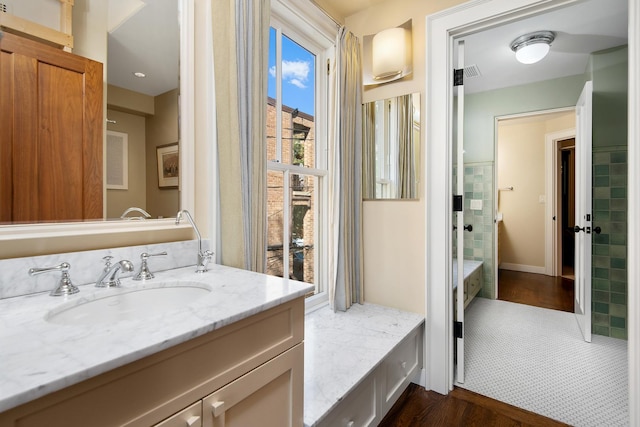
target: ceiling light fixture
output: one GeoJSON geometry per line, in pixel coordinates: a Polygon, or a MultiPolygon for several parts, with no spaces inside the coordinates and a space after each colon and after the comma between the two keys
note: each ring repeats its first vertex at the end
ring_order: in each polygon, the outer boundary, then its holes
{"type": "Polygon", "coordinates": [[[140,78],[145,78],[146,76],[146,74],[141,72],[133,72],[134,76],[140,78]]]}
{"type": "Polygon", "coordinates": [[[516,59],[523,64],[532,64],[541,60],[546,56],[550,49],[550,44],[555,40],[555,33],[550,31],[539,31],[520,36],[510,43],[510,47],[516,54],[516,59]]]}

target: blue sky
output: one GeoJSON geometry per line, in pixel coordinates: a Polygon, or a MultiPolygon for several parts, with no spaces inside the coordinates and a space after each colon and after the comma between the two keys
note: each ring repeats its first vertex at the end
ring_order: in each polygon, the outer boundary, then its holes
{"type": "MultiPolygon", "coordinates": [[[[311,53],[300,46],[287,37],[283,35],[282,44],[282,68],[283,72],[282,95],[282,104],[314,116],[314,102],[315,96],[314,92],[315,84],[315,57],[311,53]]],[[[275,68],[276,46],[275,39],[276,31],[271,27],[270,36],[269,61],[268,97],[276,98],[275,68]]]]}

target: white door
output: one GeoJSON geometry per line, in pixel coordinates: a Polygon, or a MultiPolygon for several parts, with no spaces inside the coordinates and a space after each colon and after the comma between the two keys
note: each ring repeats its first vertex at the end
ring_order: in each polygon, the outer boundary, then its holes
{"type": "MultiPolygon", "coordinates": [[[[464,383],[464,301],[465,297],[464,286],[464,271],[463,267],[464,251],[464,166],[463,159],[464,145],[463,141],[464,123],[464,84],[459,84],[453,89],[457,91],[457,109],[456,113],[457,127],[456,139],[454,143],[456,157],[454,161],[456,173],[456,187],[453,192],[463,198],[461,204],[462,210],[454,213],[455,217],[456,233],[456,252],[453,257],[458,261],[453,263],[453,268],[457,270],[453,277],[457,279],[453,286],[457,286],[456,291],[456,301],[455,314],[456,326],[454,330],[456,342],[456,381],[459,383],[464,383]]],[[[464,41],[456,41],[458,54],[456,67],[459,71],[464,69],[464,41]]]]}
{"type": "Polygon", "coordinates": [[[574,312],[585,341],[591,342],[591,284],[592,220],[592,92],[592,82],[588,81],[585,85],[576,106],[575,177],[575,226],[574,230],[576,234],[575,245],[575,291],[574,312]]]}

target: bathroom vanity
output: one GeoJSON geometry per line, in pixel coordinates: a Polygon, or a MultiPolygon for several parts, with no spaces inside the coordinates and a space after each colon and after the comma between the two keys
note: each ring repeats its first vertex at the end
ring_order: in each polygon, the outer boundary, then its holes
{"type": "Polygon", "coordinates": [[[304,296],[312,287],[307,284],[213,264],[207,273],[196,274],[193,266],[165,271],[141,285],[129,278],[122,280],[122,288],[97,290],[91,285],[80,286],[81,292],[63,299],[45,294],[34,294],[0,300],[0,362],[3,367],[0,379],[0,425],[5,426],[222,426],[302,426],[304,306],[304,296]],[[209,292],[180,308],[173,308],[159,315],[128,315],[121,321],[99,320],[73,324],[58,315],[68,309],[119,293],[131,294],[137,285],[151,289],[189,287],[201,287],[209,292]]]}
{"type": "MultiPolygon", "coordinates": [[[[464,297],[464,307],[465,309],[468,305],[479,292],[482,287],[483,269],[483,261],[469,260],[464,259],[463,263],[464,281],[463,279],[464,291],[463,293],[464,297]]],[[[454,290],[457,289],[457,259],[453,259],[453,284],[454,290]]],[[[457,307],[457,292],[454,292],[454,308],[457,307]]]]}

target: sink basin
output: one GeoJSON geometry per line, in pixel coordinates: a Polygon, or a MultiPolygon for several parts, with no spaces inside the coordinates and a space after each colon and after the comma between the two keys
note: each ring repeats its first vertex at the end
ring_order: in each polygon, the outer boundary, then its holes
{"type": "Polygon", "coordinates": [[[50,311],[45,318],[48,322],[67,325],[82,325],[104,323],[111,323],[124,320],[141,319],[160,315],[169,310],[187,306],[210,293],[210,288],[196,282],[176,282],[172,283],[159,283],[149,287],[127,290],[121,288],[114,290],[119,293],[103,296],[99,294],[92,298],[66,303],[50,311]]]}

